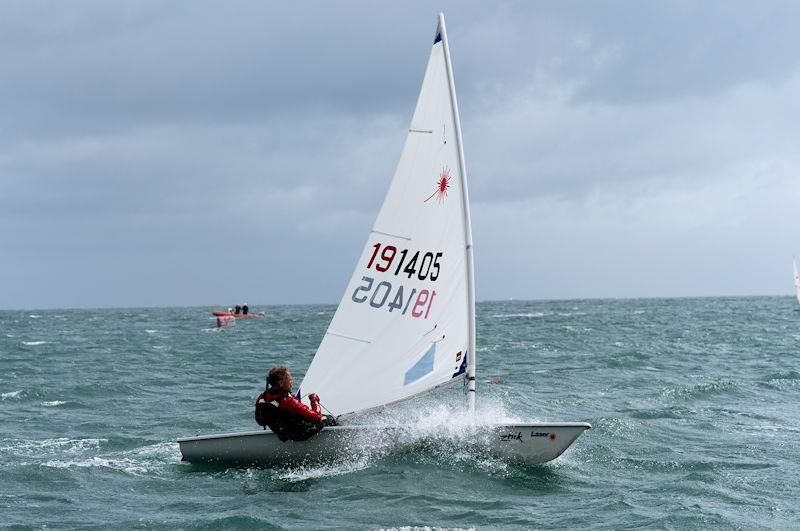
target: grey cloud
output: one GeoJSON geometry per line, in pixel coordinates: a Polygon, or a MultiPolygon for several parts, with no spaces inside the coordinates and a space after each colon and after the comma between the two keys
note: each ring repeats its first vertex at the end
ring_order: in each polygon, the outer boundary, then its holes
{"type": "MultiPolygon", "coordinates": [[[[793,29],[800,13],[800,6],[792,2],[769,2],[758,4],[746,2],[724,2],[708,4],[681,1],[664,3],[636,4],[621,2],[597,7],[591,14],[591,27],[599,40],[619,43],[620,54],[614,62],[576,95],[579,100],[594,100],[620,104],[676,99],[694,96],[705,97],[740,84],[752,82],[785,82],[799,64],[797,56],[785,51],[799,48],[800,37],[793,29]]],[[[576,18],[588,18],[585,11],[576,18]]]]}
{"type": "MultiPolygon", "coordinates": [[[[13,2],[0,5],[0,223],[0,278],[10,278],[0,293],[0,308],[16,307],[205,304],[246,299],[252,302],[334,302],[339,298],[393,173],[418,91],[434,31],[436,6],[430,4],[197,2],[182,4],[151,1],[115,5],[98,2],[13,2]]],[[[792,234],[776,218],[792,216],[791,202],[777,200],[797,192],[790,179],[797,137],[798,47],[794,4],[693,4],[445,2],[470,173],[478,266],[478,288],[481,298],[757,292],[781,293],[780,252],[790,253],[792,234]],[[760,278],[741,288],[733,279],[745,268],[760,265],[735,249],[755,249],[775,262],[775,277],[760,278]],[[656,286],[653,280],[673,270],[681,280],[656,286]],[[597,265],[591,276],[577,264],[588,254],[597,265]],[[695,272],[725,271],[711,281],[695,272]],[[664,251],[672,247],[685,249],[681,258],[664,251]],[[746,191],[736,196],[727,179],[746,191]]]]}
{"type": "MultiPolygon", "coordinates": [[[[278,114],[309,120],[314,113],[335,110],[340,113],[410,109],[407,94],[413,93],[425,64],[405,59],[424,54],[435,26],[384,23],[394,16],[406,22],[413,13],[394,8],[372,20],[358,4],[337,4],[197,3],[169,8],[168,4],[150,2],[119,10],[93,3],[82,9],[73,5],[67,10],[49,4],[50,17],[37,17],[37,9],[21,9],[1,19],[0,30],[8,44],[0,54],[5,79],[0,88],[0,108],[17,133],[28,130],[38,135],[79,130],[106,132],[143,124],[196,121],[217,124],[227,122],[257,122],[278,114]],[[406,27],[421,26],[410,33],[406,27]]],[[[412,11],[429,11],[417,5],[412,11]]]]}

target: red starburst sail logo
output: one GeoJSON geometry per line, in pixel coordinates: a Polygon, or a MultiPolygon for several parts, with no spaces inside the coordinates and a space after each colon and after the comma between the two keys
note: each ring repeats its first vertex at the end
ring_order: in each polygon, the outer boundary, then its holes
{"type": "Polygon", "coordinates": [[[424,202],[426,202],[436,196],[438,202],[443,202],[447,196],[447,191],[450,187],[450,181],[451,179],[449,167],[444,166],[437,180],[436,189],[424,202]]]}

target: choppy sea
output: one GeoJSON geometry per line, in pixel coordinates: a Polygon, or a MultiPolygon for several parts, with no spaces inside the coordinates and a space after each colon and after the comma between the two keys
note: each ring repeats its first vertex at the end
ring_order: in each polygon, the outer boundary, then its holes
{"type": "Polygon", "coordinates": [[[208,308],[0,311],[0,525],[36,528],[438,528],[800,528],[800,305],[789,297],[728,298],[479,302],[478,307],[478,415],[485,420],[499,417],[533,421],[589,421],[593,426],[562,457],[543,466],[521,466],[464,451],[457,431],[440,428],[459,422],[464,396],[461,389],[450,389],[381,413],[407,419],[420,434],[404,448],[380,449],[345,462],[265,469],[231,469],[182,463],[176,437],[254,429],[251,406],[270,366],[280,363],[290,366],[299,382],[336,307],[332,306],[266,306],[267,318],[239,321],[234,329],[216,329],[208,308]]]}

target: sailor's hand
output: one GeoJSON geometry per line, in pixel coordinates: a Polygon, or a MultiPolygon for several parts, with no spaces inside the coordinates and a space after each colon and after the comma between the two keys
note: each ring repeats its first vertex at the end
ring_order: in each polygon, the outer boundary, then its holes
{"type": "Polygon", "coordinates": [[[320,400],[319,396],[315,393],[311,393],[309,396],[309,400],[313,403],[314,402],[320,402],[320,400]]]}
{"type": "Polygon", "coordinates": [[[324,421],[327,426],[334,426],[339,425],[339,424],[336,418],[332,415],[324,415],[324,421]]]}

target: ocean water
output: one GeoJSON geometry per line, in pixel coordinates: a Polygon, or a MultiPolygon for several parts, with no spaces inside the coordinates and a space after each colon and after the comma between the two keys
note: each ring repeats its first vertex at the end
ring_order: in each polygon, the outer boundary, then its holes
{"type": "Polygon", "coordinates": [[[461,389],[450,389],[381,413],[414,425],[420,437],[390,451],[379,448],[356,459],[304,467],[234,469],[181,463],[176,437],[253,429],[252,402],[272,364],[288,364],[299,382],[334,311],[334,306],[267,306],[267,318],[240,321],[233,329],[215,329],[208,308],[18,311],[0,312],[0,525],[39,528],[391,528],[424,526],[450,528],[800,528],[800,306],[789,297],[484,302],[478,305],[478,415],[484,419],[589,421],[593,426],[559,459],[543,466],[520,466],[464,451],[458,428],[465,398],[461,389]]]}

